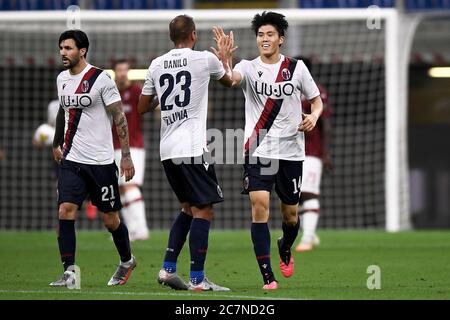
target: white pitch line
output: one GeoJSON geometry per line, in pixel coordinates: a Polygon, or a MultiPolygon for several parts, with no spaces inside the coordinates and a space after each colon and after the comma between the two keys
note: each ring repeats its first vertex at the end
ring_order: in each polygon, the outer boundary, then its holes
{"type": "Polygon", "coordinates": [[[302,300],[304,299],[299,299],[280,297],[264,297],[258,296],[236,295],[215,294],[211,295],[203,294],[170,293],[154,292],[124,292],[110,291],[100,292],[96,291],[72,290],[68,289],[67,291],[63,291],[59,290],[58,291],[50,290],[0,290],[0,294],[3,293],[35,294],[75,294],[98,295],[118,295],[141,296],[165,296],[188,297],[199,297],[220,298],[218,297],[227,298],[247,299],[266,300],[302,300]]]}

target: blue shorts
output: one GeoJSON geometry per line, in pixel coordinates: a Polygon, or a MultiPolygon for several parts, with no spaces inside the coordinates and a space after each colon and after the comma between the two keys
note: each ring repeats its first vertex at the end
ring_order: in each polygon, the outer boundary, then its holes
{"type": "Polygon", "coordinates": [[[242,194],[248,194],[253,191],[262,191],[260,190],[271,192],[274,184],[275,184],[275,190],[282,203],[289,205],[295,205],[299,203],[300,189],[301,185],[303,161],[293,161],[273,159],[248,157],[248,155],[245,159],[244,167],[243,184],[242,194]]]}
{"type": "Polygon", "coordinates": [[[59,168],[58,191],[58,205],[65,202],[74,203],[80,207],[85,199],[89,195],[92,203],[102,212],[106,213],[110,212],[119,211],[122,207],[118,184],[118,168],[114,162],[107,165],[91,165],[79,163],[63,159],[59,168]]]}
{"type": "Polygon", "coordinates": [[[180,203],[188,202],[191,206],[200,206],[223,202],[223,196],[222,191],[218,183],[213,164],[209,164],[205,161],[203,156],[197,157],[183,158],[163,160],[162,162],[168,181],[177,197],[180,203]]]}

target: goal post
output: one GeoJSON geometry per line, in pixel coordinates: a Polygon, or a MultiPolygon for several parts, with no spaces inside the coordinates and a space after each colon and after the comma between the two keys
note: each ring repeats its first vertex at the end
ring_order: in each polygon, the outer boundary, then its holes
{"type": "MultiPolygon", "coordinates": [[[[323,178],[321,228],[383,228],[391,233],[410,228],[409,216],[407,140],[407,77],[410,47],[418,19],[407,18],[395,9],[270,9],[285,15],[290,25],[283,51],[286,55],[312,57],[313,65],[312,76],[328,90],[333,114],[333,145],[334,171],[323,178]]],[[[91,43],[88,61],[107,70],[114,59],[130,57],[136,67],[147,68],[151,59],[172,48],[168,36],[168,22],[177,15],[186,14],[194,17],[199,35],[198,50],[207,50],[213,45],[211,27],[219,24],[228,31],[234,29],[236,42],[239,47],[236,57],[250,59],[258,55],[250,24],[252,17],[264,9],[244,10],[80,11],[0,12],[0,30],[1,92],[2,116],[0,122],[3,128],[0,146],[12,149],[11,158],[0,167],[2,175],[0,197],[0,228],[30,229],[45,229],[54,225],[54,184],[48,173],[43,173],[49,165],[44,163],[47,159],[24,142],[27,135],[17,131],[31,132],[43,118],[49,98],[54,94],[54,77],[60,69],[56,37],[70,26],[79,26],[88,33],[91,43]],[[29,175],[20,179],[30,183],[13,182],[20,194],[13,200],[8,194],[8,184],[21,173],[29,175]],[[19,114],[15,109],[24,104],[29,108],[19,114]],[[33,163],[30,170],[30,162],[15,161],[21,157],[26,157],[33,163]],[[28,89],[22,94],[17,94],[23,84],[23,80],[28,89]],[[9,210],[16,210],[15,214],[3,214],[9,210]]],[[[148,154],[146,176],[143,188],[150,227],[165,228],[170,226],[171,217],[167,212],[176,213],[178,204],[161,172],[158,156],[158,138],[159,126],[155,115],[145,119],[144,129],[148,154]]],[[[226,163],[215,166],[224,189],[225,202],[220,207],[215,227],[228,229],[249,227],[249,203],[239,193],[241,185],[241,166],[226,163]]],[[[224,131],[243,127],[243,94],[237,89],[228,89],[212,83],[210,93],[211,110],[207,126],[224,131]]],[[[271,210],[274,226],[280,221],[277,202],[272,200],[271,210]]],[[[88,228],[98,225],[82,220],[81,225],[88,228]]],[[[239,153],[242,147],[238,143],[233,150],[239,153]]]]}

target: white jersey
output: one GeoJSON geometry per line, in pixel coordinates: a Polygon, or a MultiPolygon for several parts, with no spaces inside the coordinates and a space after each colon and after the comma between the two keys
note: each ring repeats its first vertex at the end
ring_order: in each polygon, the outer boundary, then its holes
{"type": "Polygon", "coordinates": [[[235,66],[234,70],[241,74],[242,79],[239,85],[243,90],[245,98],[245,133],[244,156],[249,155],[266,158],[300,161],[305,159],[304,133],[297,131],[302,119],[301,96],[302,92],[308,100],[320,95],[318,88],[304,63],[281,55],[280,62],[273,64],[263,63],[260,57],[253,60],[243,60],[235,66]]]}
{"type": "Polygon", "coordinates": [[[222,64],[216,56],[207,51],[195,51],[188,48],[173,49],[167,53],[153,60],[149,68],[142,91],[142,95],[152,95],[157,94],[161,108],[161,131],[160,150],[161,160],[186,157],[194,157],[202,155],[206,148],[207,141],[206,130],[208,99],[208,87],[210,78],[217,80],[223,78],[225,71],[222,64]]]}
{"type": "Polygon", "coordinates": [[[114,154],[111,125],[112,127],[112,116],[106,111],[106,107],[113,103],[121,100],[119,92],[115,83],[106,72],[93,66],[88,64],[82,72],[76,75],[71,75],[68,69],[60,73],[57,79],[57,85],[59,101],[65,112],[65,130],[63,150],[63,154],[65,159],[81,163],[99,165],[110,164],[114,162],[114,154]]]}

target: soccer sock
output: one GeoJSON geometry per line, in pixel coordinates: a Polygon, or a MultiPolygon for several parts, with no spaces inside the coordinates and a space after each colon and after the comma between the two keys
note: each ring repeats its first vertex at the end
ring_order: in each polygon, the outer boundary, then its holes
{"type": "Polygon", "coordinates": [[[75,264],[76,237],[75,232],[75,220],[59,220],[59,231],[58,242],[61,259],[65,271],[71,266],[75,264]]]}
{"type": "Polygon", "coordinates": [[[196,285],[202,282],[204,278],[204,266],[207,252],[209,231],[210,226],[210,222],[204,219],[198,218],[193,218],[190,228],[189,242],[191,259],[190,280],[192,284],[196,285]]]}
{"type": "Polygon", "coordinates": [[[311,211],[306,211],[303,215],[302,219],[303,225],[303,238],[308,239],[312,239],[315,234],[317,225],[318,223],[319,214],[317,212],[311,211]]]}
{"type": "Polygon", "coordinates": [[[163,264],[163,268],[168,272],[172,273],[176,272],[176,267],[177,259],[180,253],[185,242],[190,229],[193,218],[189,215],[182,211],[181,211],[173,223],[169,236],[168,243],[164,260],[163,264]]]}
{"type": "Polygon", "coordinates": [[[270,241],[271,241],[269,228],[267,223],[252,223],[251,228],[251,234],[252,240],[257,261],[265,284],[268,284],[275,280],[273,272],[271,268],[270,255],[270,241]]]}
{"type": "Polygon", "coordinates": [[[147,226],[147,222],[145,214],[145,203],[144,203],[141,191],[138,187],[135,187],[126,191],[123,197],[124,201],[124,209],[126,209],[122,211],[122,214],[128,227],[131,239],[133,240],[136,238],[140,239],[144,239],[148,237],[149,231],[147,226]]]}
{"type": "Polygon", "coordinates": [[[291,248],[298,234],[300,224],[300,220],[298,217],[297,222],[297,223],[293,225],[289,225],[285,223],[282,223],[283,238],[282,238],[280,247],[279,248],[279,253],[283,260],[286,265],[288,265],[290,260],[291,254],[291,248]]]}
{"type": "Polygon", "coordinates": [[[131,248],[129,238],[128,230],[126,225],[122,222],[121,221],[117,229],[113,231],[109,231],[112,235],[115,245],[120,256],[121,263],[122,262],[128,262],[131,258],[131,248]]]}

